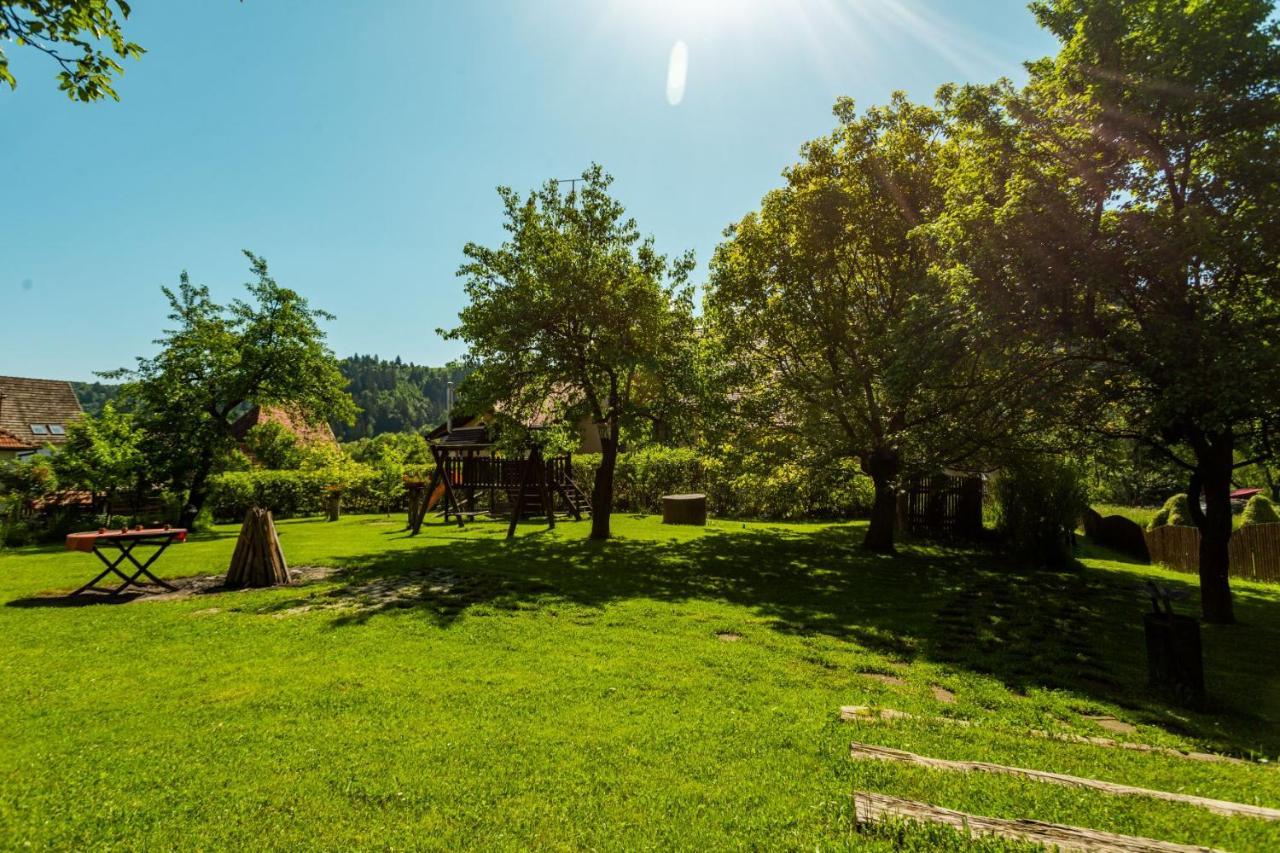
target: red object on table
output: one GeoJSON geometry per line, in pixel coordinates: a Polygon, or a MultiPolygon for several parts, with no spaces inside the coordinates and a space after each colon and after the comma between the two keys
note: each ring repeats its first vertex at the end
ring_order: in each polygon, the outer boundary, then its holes
{"type": "Polygon", "coordinates": [[[139,585],[139,578],[145,575],[150,581],[171,591],[177,589],[149,572],[150,567],[170,544],[185,542],[188,530],[181,528],[139,528],[134,530],[73,533],[66,537],[65,546],[68,550],[92,553],[106,565],[105,569],[91,581],[71,594],[76,595],[93,587],[108,574],[114,573],[124,581],[119,587],[109,590],[109,594],[115,595],[132,585],[139,585]],[[133,549],[139,545],[154,546],[158,549],[144,562],[139,562],[132,554],[133,549]],[[138,570],[130,576],[120,571],[119,566],[127,560],[138,570]],[[114,548],[120,553],[112,559],[104,553],[104,548],[114,548]]]}

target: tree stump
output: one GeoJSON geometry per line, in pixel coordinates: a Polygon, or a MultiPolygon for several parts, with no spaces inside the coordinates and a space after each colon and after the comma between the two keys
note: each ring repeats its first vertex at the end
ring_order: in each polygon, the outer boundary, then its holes
{"type": "Polygon", "coordinates": [[[232,558],[225,582],[228,588],[265,587],[291,584],[291,579],[270,511],[260,508],[252,508],[246,514],[232,558]]]}
{"type": "Polygon", "coordinates": [[[706,505],[706,496],[702,494],[664,495],[662,499],[663,509],[663,524],[669,524],[705,526],[707,514],[706,505]]]}

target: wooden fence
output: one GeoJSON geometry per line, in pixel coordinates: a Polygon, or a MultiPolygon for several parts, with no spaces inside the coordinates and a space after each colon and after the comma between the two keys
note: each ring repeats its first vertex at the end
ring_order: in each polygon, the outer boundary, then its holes
{"type": "Polygon", "coordinates": [[[984,482],[980,476],[961,477],[938,474],[931,476],[913,476],[899,502],[899,527],[912,536],[942,539],[979,539],[982,533],[982,509],[984,482]]]}
{"type": "MultiPolygon", "coordinates": [[[[1280,583],[1280,523],[1245,526],[1234,531],[1229,544],[1229,572],[1232,577],[1254,580],[1280,583]]],[[[1200,536],[1198,528],[1187,526],[1165,526],[1146,531],[1145,536],[1152,561],[1177,571],[1197,573],[1200,536]]]]}

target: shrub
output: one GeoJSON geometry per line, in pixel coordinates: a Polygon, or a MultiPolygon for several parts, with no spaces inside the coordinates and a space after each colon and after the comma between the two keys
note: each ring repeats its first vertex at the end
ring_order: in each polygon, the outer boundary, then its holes
{"type": "Polygon", "coordinates": [[[1280,523],[1280,511],[1272,500],[1263,494],[1256,494],[1249,500],[1244,509],[1241,521],[1242,526],[1248,525],[1280,523]]]}
{"type": "Polygon", "coordinates": [[[1148,529],[1153,529],[1163,526],[1193,526],[1193,521],[1190,513],[1187,495],[1183,493],[1174,495],[1167,499],[1162,507],[1153,518],[1148,529]]]}
{"type": "Polygon", "coordinates": [[[1087,507],[1087,494],[1080,474],[1076,467],[1062,460],[1049,457],[1038,457],[1018,461],[1002,470],[995,483],[996,498],[998,503],[997,526],[1009,549],[1020,557],[1034,560],[1043,565],[1055,567],[1067,564],[1071,560],[1073,532],[1082,513],[1087,507]]]}
{"type": "MultiPolygon", "coordinates": [[[[615,476],[615,508],[621,511],[652,513],[661,512],[661,498],[664,494],[698,492],[707,494],[709,511],[718,516],[790,520],[806,518],[848,518],[867,514],[872,500],[871,481],[859,471],[856,462],[844,461],[825,465],[807,464],[793,460],[778,462],[760,455],[714,457],[702,455],[693,449],[652,446],[619,455],[615,476]]],[[[580,488],[591,491],[599,455],[578,455],[574,457],[574,477],[580,488]]]]}

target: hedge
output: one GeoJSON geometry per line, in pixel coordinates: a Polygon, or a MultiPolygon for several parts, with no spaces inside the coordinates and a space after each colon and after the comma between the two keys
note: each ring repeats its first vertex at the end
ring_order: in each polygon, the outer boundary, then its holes
{"type": "MultiPolygon", "coordinates": [[[[615,478],[615,509],[625,512],[660,513],[663,494],[706,492],[709,511],[718,516],[788,520],[811,518],[848,518],[866,515],[874,495],[870,480],[858,470],[855,461],[808,467],[794,461],[774,464],[758,456],[735,462],[701,456],[693,449],[653,447],[619,455],[615,478]]],[[[280,518],[323,514],[327,480],[321,471],[259,469],[224,473],[211,477],[207,507],[217,522],[239,521],[251,506],[264,506],[280,518]]],[[[341,499],[344,513],[390,513],[406,509],[401,465],[361,465],[341,499]]],[[[574,455],[574,479],[589,494],[600,458],[596,455],[574,455]]]]}
{"type": "MultiPolygon", "coordinates": [[[[874,496],[871,482],[852,461],[810,466],[792,462],[774,463],[762,457],[733,460],[700,456],[695,450],[684,448],[651,447],[619,455],[615,472],[615,509],[626,512],[659,513],[663,494],[698,492],[707,494],[709,512],[718,516],[788,520],[811,518],[849,518],[867,514],[874,496]]],[[[579,486],[590,493],[600,460],[599,454],[574,456],[574,478],[579,486]]]]}

